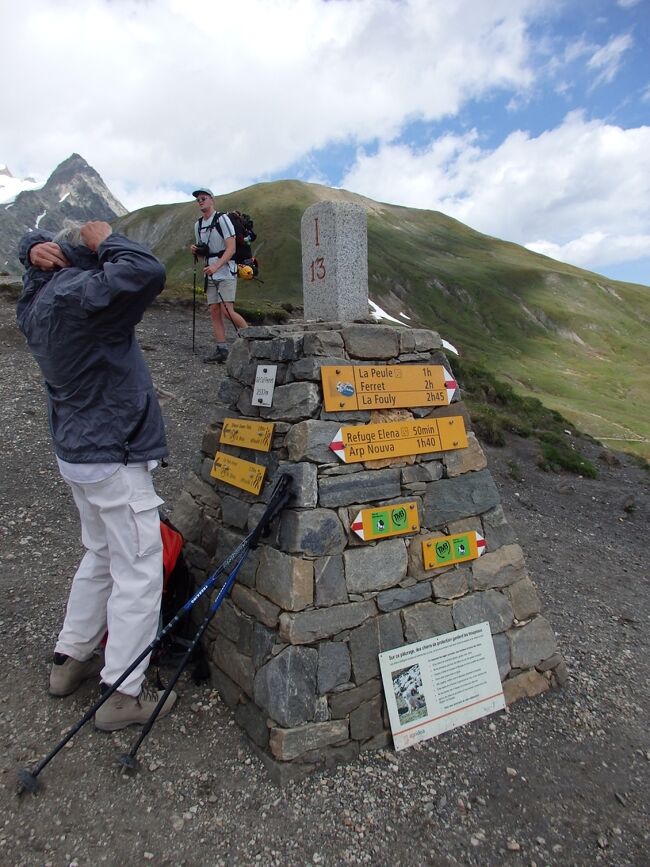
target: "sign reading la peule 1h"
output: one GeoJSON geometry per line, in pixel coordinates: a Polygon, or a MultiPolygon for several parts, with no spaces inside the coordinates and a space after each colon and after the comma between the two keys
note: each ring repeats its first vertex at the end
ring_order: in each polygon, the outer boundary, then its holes
{"type": "Polygon", "coordinates": [[[380,506],[364,509],[359,512],[352,523],[351,528],[362,540],[367,541],[416,532],[420,529],[419,515],[416,502],[405,502],[401,504],[380,506]]]}
{"type": "Polygon", "coordinates": [[[321,376],[325,409],[329,412],[338,412],[359,409],[402,408],[449,405],[458,385],[450,372],[441,365],[396,364],[379,366],[363,365],[321,366],[321,376]]]}
{"type": "Polygon", "coordinates": [[[220,442],[228,445],[245,447],[264,452],[268,452],[271,447],[274,427],[274,423],[256,420],[225,418],[223,424],[220,442]]]}
{"type": "Polygon", "coordinates": [[[263,481],[266,467],[233,456],[217,450],[210,473],[212,477],[253,494],[259,494],[263,481]]]}
{"type": "Polygon", "coordinates": [[[475,530],[447,536],[431,537],[422,541],[423,564],[425,569],[435,569],[475,559],[481,556],[486,551],[486,543],[484,537],[475,530]]]}
{"type": "Polygon", "coordinates": [[[343,462],[348,463],[450,450],[468,447],[468,441],[462,416],[450,416],[433,419],[409,420],[394,422],[340,427],[329,447],[343,462]]]}

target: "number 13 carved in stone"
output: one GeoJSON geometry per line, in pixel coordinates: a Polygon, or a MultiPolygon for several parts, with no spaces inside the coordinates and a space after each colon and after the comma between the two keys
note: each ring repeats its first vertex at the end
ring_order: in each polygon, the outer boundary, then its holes
{"type": "MultiPolygon", "coordinates": [[[[325,257],[319,257],[311,261],[310,265],[311,277],[311,282],[324,279],[326,275],[325,257]]],[[[320,247],[319,226],[319,217],[314,217],[315,241],[315,246],[320,247]]]]}
{"type": "Polygon", "coordinates": [[[313,259],[310,265],[311,275],[311,282],[315,282],[315,280],[323,280],[326,275],[325,261],[323,257],[319,257],[314,260],[313,259]]]}

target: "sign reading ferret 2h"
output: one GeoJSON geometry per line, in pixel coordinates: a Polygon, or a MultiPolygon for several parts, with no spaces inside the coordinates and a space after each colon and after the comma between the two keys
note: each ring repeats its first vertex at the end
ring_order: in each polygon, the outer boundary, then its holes
{"type": "Polygon", "coordinates": [[[376,366],[368,365],[321,366],[321,374],[325,411],[338,412],[360,409],[409,408],[412,407],[449,405],[458,385],[448,370],[443,365],[432,365],[397,364],[376,366]]]}

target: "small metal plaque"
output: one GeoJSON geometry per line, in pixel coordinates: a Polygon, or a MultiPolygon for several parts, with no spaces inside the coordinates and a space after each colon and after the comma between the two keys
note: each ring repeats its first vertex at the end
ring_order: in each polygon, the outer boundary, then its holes
{"type": "Polygon", "coordinates": [[[276,378],[277,374],[277,365],[258,365],[257,368],[252,400],[253,405],[270,407],[272,404],[276,378]]]}

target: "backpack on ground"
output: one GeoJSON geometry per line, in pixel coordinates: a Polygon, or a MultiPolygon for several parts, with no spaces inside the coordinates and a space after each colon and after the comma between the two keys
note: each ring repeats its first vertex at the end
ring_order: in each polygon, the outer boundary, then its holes
{"type": "MultiPolygon", "coordinates": [[[[180,532],[165,515],[161,514],[160,519],[161,536],[163,545],[163,591],[161,605],[161,628],[167,626],[180,609],[191,597],[195,591],[194,582],[183,555],[185,540],[180,532]]],[[[191,644],[197,630],[190,613],[186,614],[165,638],[156,653],[154,661],[159,665],[173,663],[185,653],[191,644]]],[[[209,678],[209,671],[203,649],[199,643],[190,658],[195,665],[193,679],[197,682],[209,678]]]]}
{"type": "MultiPolygon", "coordinates": [[[[233,211],[226,214],[232,222],[235,233],[236,250],[232,260],[237,264],[238,277],[242,279],[252,279],[258,276],[259,270],[258,260],[252,255],[251,243],[255,241],[257,236],[253,229],[254,224],[249,214],[233,211]]],[[[209,232],[214,228],[223,239],[223,234],[219,222],[219,217],[224,216],[224,212],[216,212],[208,228],[209,232]]]]}

